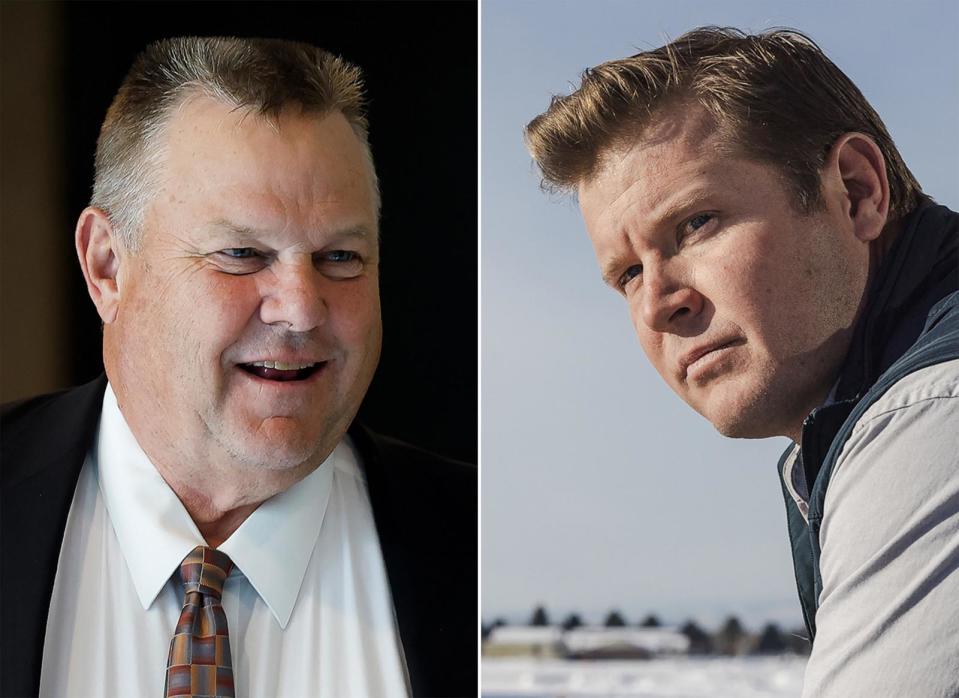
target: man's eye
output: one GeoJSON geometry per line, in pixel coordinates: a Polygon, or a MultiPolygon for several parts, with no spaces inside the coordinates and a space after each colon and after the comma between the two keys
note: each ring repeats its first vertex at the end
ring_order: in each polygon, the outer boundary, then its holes
{"type": "Polygon", "coordinates": [[[228,248],[217,251],[211,257],[220,271],[234,275],[246,275],[260,271],[268,262],[266,254],[255,248],[244,247],[242,248],[228,248]]]}
{"type": "Polygon", "coordinates": [[[687,221],[684,227],[684,232],[689,233],[695,232],[715,218],[715,215],[711,213],[701,213],[694,216],[687,221]]]}
{"type": "Polygon", "coordinates": [[[349,279],[357,277],[363,273],[365,265],[362,257],[358,252],[347,250],[331,250],[321,254],[318,263],[318,269],[330,279],[349,279]]]}
{"type": "Polygon", "coordinates": [[[344,250],[337,250],[323,254],[326,261],[337,263],[347,263],[355,261],[359,259],[359,256],[356,252],[344,250]]]}
{"type": "Polygon", "coordinates": [[[618,280],[618,285],[621,290],[624,289],[629,282],[641,274],[643,269],[641,263],[628,267],[618,280]]]}
{"type": "Polygon", "coordinates": [[[260,256],[259,251],[253,248],[246,247],[244,248],[229,248],[221,251],[222,254],[233,259],[248,259],[260,256]]]}

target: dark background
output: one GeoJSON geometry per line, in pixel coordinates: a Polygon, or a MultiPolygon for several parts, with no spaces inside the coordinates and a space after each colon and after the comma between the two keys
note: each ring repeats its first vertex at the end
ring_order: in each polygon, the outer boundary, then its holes
{"type": "MultiPolygon", "coordinates": [[[[86,382],[102,372],[100,322],[86,291],[73,251],[72,233],[77,215],[88,202],[92,184],[95,143],[106,109],[135,56],[150,40],[179,35],[264,36],[308,41],[342,56],[363,68],[369,101],[370,139],[383,193],[381,290],[384,322],[384,344],[381,364],[360,413],[362,421],[377,430],[463,460],[476,461],[477,347],[477,12],[475,2],[179,3],[73,3],[46,5],[44,30],[20,19],[29,5],[4,3],[4,40],[22,23],[24,31],[43,31],[53,57],[53,105],[62,112],[61,134],[50,134],[59,189],[57,242],[48,249],[54,268],[65,270],[57,302],[63,350],[57,352],[57,381],[65,386],[86,382]]],[[[2,234],[6,270],[24,225],[5,215],[2,234]]],[[[9,48],[4,50],[3,83],[27,70],[9,48]]],[[[24,284],[4,284],[4,333],[15,332],[6,313],[24,284]]],[[[4,116],[21,106],[4,84],[4,116]]],[[[12,190],[10,166],[3,167],[4,202],[12,190]]],[[[18,138],[3,118],[5,148],[18,138]]]]}

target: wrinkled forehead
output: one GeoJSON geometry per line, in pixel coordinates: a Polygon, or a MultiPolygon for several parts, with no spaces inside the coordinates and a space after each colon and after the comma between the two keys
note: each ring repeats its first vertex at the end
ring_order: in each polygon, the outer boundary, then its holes
{"type": "Polygon", "coordinates": [[[366,137],[338,110],[308,110],[293,101],[277,109],[264,112],[254,106],[239,105],[198,89],[187,92],[171,107],[155,132],[153,140],[160,151],[159,161],[164,164],[172,156],[187,160],[205,156],[212,160],[223,159],[232,156],[239,157],[254,150],[266,154],[283,143],[306,142],[317,147],[308,149],[296,148],[294,164],[299,164],[318,154],[331,154],[340,159],[348,153],[367,166],[365,172],[378,204],[377,181],[371,153],[366,137]],[[336,139],[327,136],[335,133],[336,139]]]}
{"type": "Polygon", "coordinates": [[[589,180],[609,175],[627,156],[638,148],[653,155],[668,148],[672,150],[681,145],[689,155],[695,155],[707,148],[718,149],[720,153],[727,154],[735,149],[730,127],[720,122],[695,100],[684,98],[656,108],[645,118],[632,121],[627,120],[614,133],[597,155],[596,164],[590,177],[581,182],[580,187],[589,180]]]}
{"type": "Polygon", "coordinates": [[[294,106],[270,117],[205,96],[197,96],[183,103],[172,113],[165,130],[161,180],[154,203],[159,206],[176,203],[234,202],[238,209],[268,200],[305,219],[313,210],[319,215],[326,210],[366,211],[376,224],[378,209],[375,178],[367,148],[341,113],[312,114],[294,106]]]}
{"type": "Polygon", "coordinates": [[[672,108],[660,111],[640,126],[620,133],[599,156],[596,167],[591,175],[579,183],[577,191],[580,206],[589,227],[604,215],[615,214],[622,206],[639,207],[638,214],[654,208],[677,189],[685,186],[694,179],[721,176],[724,160],[734,156],[735,147],[730,144],[726,133],[703,108],[695,104],[680,103],[672,108]]]}

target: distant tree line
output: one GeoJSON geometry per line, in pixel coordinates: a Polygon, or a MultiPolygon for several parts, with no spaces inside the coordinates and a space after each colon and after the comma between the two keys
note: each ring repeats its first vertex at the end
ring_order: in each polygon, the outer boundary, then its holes
{"type": "MultiPolygon", "coordinates": [[[[775,622],[766,623],[758,634],[749,633],[736,616],[730,616],[715,632],[710,633],[692,620],[687,621],[677,629],[689,639],[689,653],[696,655],[721,655],[730,656],[750,654],[781,654],[785,653],[808,654],[811,648],[804,629],[793,631],[784,631],[775,622]]],[[[541,605],[535,608],[527,624],[531,626],[546,627],[554,625],[545,607],[541,605]]],[[[622,613],[617,610],[610,610],[601,625],[612,628],[624,628],[630,625],[622,613]]],[[[565,617],[557,626],[568,631],[584,625],[581,615],[574,612],[565,617]]],[[[660,628],[663,624],[655,614],[649,614],[635,625],[641,628],[660,628]]],[[[509,625],[504,618],[497,618],[490,623],[482,625],[482,638],[486,640],[494,628],[509,625]]]]}

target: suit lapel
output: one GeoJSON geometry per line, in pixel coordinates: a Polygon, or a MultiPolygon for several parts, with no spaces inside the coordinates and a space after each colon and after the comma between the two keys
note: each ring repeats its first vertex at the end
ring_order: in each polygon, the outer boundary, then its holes
{"type": "Polygon", "coordinates": [[[46,622],[65,525],[82,465],[95,436],[106,379],[102,376],[95,381],[74,390],[16,406],[4,414],[2,511],[2,597],[2,695],[34,695],[38,692],[46,622]]]}
{"type": "Polygon", "coordinates": [[[418,650],[422,647],[420,636],[423,610],[416,605],[417,575],[424,571],[410,562],[416,558],[408,548],[409,537],[404,534],[404,520],[397,516],[398,494],[391,480],[390,468],[384,461],[384,455],[375,435],[364,427],[354,424],[349,433],[362,458],[374,520],[387,572],[388,579],[413,695],[422,695],[425,687],[423,683],[424,673],[418,650]]]}
{"type": "Polygon", "coordinates": [[[349,432],[362,458],[373,515],[388,576],[397,622],[414,696],[464,696],[476,693],[476,658],[478,649],[477,592],[476,472],[474,467],[441,458],[355,425],[349,432]]]}

